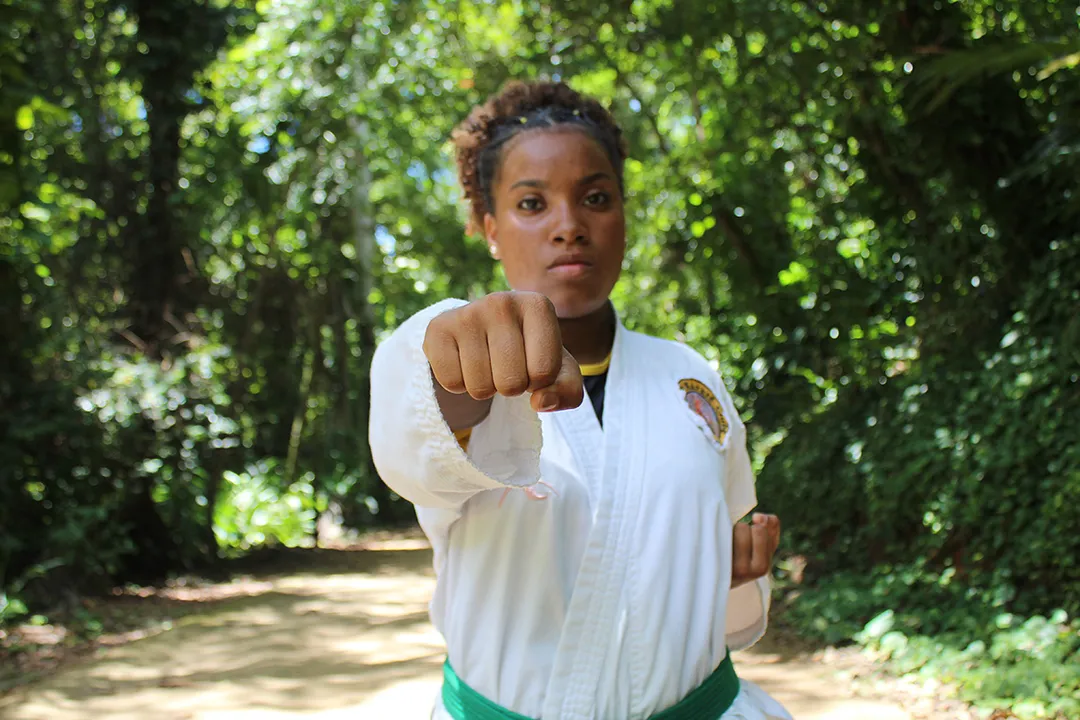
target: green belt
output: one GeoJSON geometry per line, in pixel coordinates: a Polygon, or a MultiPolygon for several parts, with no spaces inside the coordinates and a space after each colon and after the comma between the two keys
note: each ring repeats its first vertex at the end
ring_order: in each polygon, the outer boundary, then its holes
{"type": "MultiPolygon", "coordinates": [[[[740,683],[728,654],[719,666],[703,683],[675,705],[652,716],[649,720],[718,720],[733,703],[740,690],[740,683]]],[[[483,696],[464,683],[456,674],[447,661],[444,665],[444,683],[442,689],[443,702],[453,720],[532,720],[524,716],[513,712],[496,704],[483,696]]]]}

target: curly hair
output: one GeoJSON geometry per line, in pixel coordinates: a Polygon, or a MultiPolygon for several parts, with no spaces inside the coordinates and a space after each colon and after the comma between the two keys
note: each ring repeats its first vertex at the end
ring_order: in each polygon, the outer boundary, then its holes
{"type": "Polygon", "coordinates": [[[481,232],[485,213],[494,213],[492,186],[498,168],[502,146],[524,131],[565,125],[579,127],[591,137],[604,149],[616,172],[619,185],[623,190],[623,168],[627,153],[622,132],[609,112],[597,100],[581,95],[562,82],[528,82],[512,81],[481,105],[477,106],[453,132],[452,140],[455,147],[459,178],[469,210],[467,233],[481,232]]]}

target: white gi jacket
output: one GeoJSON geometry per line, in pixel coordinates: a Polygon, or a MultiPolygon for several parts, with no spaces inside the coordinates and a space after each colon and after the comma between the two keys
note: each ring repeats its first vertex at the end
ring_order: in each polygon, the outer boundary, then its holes
{"type": "MultiPolygon", "coordinates": [[[[768,577],[731,591],[732,524],[756,505],[754,482],[745,444],[745,430],[720,379],[701,356],[685,346],[617,328],[607,380],[602,428],[588,399],[577,409],[539,415],[531,410],[528,397],[494,399],[489,416],[475,428],[464,452],[441,416],[422,344],[428,322],[439,313],[466,303],[448,299],[413,316],[380,345],[373,359],[370,438],[373,460],[385,484],[416,505],[418,520],[432,543],[437,582],[430,608],[433,623],[445,638],[451,665],[464,682],[497,704],[523,715],[544,720],[639,720],[674,705],[704,681],[731,650],[753,645],[765,632],[770,594],[768,577]],[[691,408],[680,380],[703,382],[718,402],[728,429],[719,442],[705,419],[691,408]],[[541,479],[555,490],[546,500],[530,499],[521,489],[541,479]]],[[[741,693],[721,720],[791,719],[784,709],[757,686],[743,680],[741,693]]],[[[433,718],[450,720],[439,699],[433,718]]]]}

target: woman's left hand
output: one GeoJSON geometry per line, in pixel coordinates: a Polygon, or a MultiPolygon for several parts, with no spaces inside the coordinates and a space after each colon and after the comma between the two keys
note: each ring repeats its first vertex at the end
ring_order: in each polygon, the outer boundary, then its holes
{"type": "Polygon", "coordinates": [[[774,556],[779,543],[781,527],[779,517],[769,514],[753,513],[750,524],[738,523],[733,527],[733,558],[731,587],[735,588],[771,573],[774,556]]]}

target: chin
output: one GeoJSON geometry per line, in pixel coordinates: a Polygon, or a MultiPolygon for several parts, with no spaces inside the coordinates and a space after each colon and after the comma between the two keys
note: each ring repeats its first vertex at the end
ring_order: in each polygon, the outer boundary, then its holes
{"type": "Polygon", "coordinates": [[[608,303],[608,296],[590,298],[572,297],[561,297],[557,294],[548,296],[554,307],[558,318],[562,320],[573,320],[589,316],[603,309],[608,303]]]}

